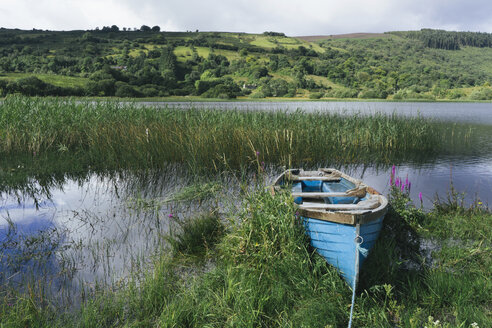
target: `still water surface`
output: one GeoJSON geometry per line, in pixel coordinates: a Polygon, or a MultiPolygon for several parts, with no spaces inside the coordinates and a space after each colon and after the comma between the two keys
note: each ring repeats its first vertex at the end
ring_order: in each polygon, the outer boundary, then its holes
{"type": "MultiPolygon", "coordinates": [[[[155,171],[143,176],[134,172],[115,175],[99,175],[91,172],[79,179],[65,178],[33,193],[26,193],[20,190],[0,193],[0,285],[21,289],[26,286],[26,281],[42,279],[50,282],[55,296],[65,304],[76,304],[83,292],[94,290],[96,285],[116,287],[133,274],[151,268],[153,256],[159,253],[166,244],[163,235],[168,232],[172,221],[207,209],[210,204],[204,202],[199,209],[195,204],[177,204],[164,202],[172,193],[191,183],[190,177],[182,170],[167,170],[161,172],[155,171]]],[[[492,103],[434,103],[318,102],[260,102],[256,103],[226,102],[208,103],[159,103],[160,106],[227,108],[236,108],[248,110],[275,110],[336,111],[347,114],[354,113],[364,114],[377,112],[427,116],[447,121],[472,123],[480,133],[475,152],[461,156],[448,156],[444,155],[421,162],[404,163],[397,166],[397,175],[410,180],[412,184],[411,196],[418,205],[418,193],[422,192],[424,198],[423,207],[430,208],[437,194],[444,199],[452,184],[457,191],[465,193],[465,200],[469,203],[479,199],[485,204],[492,204],[492,103]]],[[[390,166],[362,165],[346,165],[339,163],[336,167],[362,180],[386,195],[389,191],[390,166]]],[[[269,168],[267,176],[270,181],[281,172],[281,168],[269,168]]],[[[223,189],[230,193],[239,189],[232,179],[223,189]]],[[[225,213],[229,208],[222,203],[222,209],[225,213]]]]}
{"type": "Polygon", "coordinates": [[[475,123],[492,125],[492,103],[455,103],[433,102],[340,102],[304,101],[271,102],[249,102],[143,102],[142,105],[150,106],[154,106],[186,108],[209,108],[251,110],[275,110],[290,111],[301,110],[307,112],[333,112],[349,114],[356,114],[367,115],[377,113],[402,115],[405,116],[420,116],[439,119],[444,121],[457,122],[475,123]]]}

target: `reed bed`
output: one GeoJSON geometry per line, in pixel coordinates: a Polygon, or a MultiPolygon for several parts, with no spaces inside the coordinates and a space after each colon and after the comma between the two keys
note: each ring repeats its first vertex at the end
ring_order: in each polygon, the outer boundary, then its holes
{"type": "Polygon", "coordinates": [[[368,116],[357,115],[349,116],[331,113],[282,112],[194,109],[187,110],[172,108],[144,107],[134,103],[12,96],[7,98],[0,106],[0,155],[29,154],[35,157],[47,153],[70,153],[86,158],[93,164],[104,163],[105,167],[157,167],[166,162],[187,164],[191,169],[211,169],[219,172],[226,168],[238,168],[265,163],[287,166],[332,163],[394,162],[399,160],[412,159],[421,154],[450,153],[459,153],[470,146],[473,132],[468,126],[434,121],[420,117],[413,118],[379,114],[368,116]]]}

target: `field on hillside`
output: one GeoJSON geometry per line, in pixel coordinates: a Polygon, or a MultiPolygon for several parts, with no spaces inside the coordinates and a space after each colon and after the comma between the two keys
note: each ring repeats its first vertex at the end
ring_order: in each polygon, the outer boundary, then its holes
{"type": "MultiPolygon", "coordinates": [[[[85,87],[89,79],[83,77],[73,76],[68,76],[53,74],[35,74],[36,77],[45,82],[53,85],[62,87],[66,86],[75,87],[85,87]]],[[[26,78],[34,74],[28,73],[0,73],[0,79],[8,81],[16,81],[20,79],[26,78]]]]}
{"type": "Polygon", "coordinates": [[[305,41],[312,42],[330,39],[357,39],[380,38],[384,38],[391,37],[391,35],[390,34],[378,33],[350,33],[346,34],[326,35],[303,36],[297,36],[296,38],[300,39],[305,41]]]}
{"type": "Polygon", "coordinates": [[[132,30],[121,31],[115,27],[100,30],[59,32],[34,30],[30,31],[0,29],[0,96],[17,93],[33,96],[58,95],[135,98],[190,96],[205,98],[233,99],[237,97],[259,99],[272,97],[326,99],[358,98],[363,99],[427,100],[492,100],[492,49],[474,40],[482,38],[492,39],[491,35],[424,30],[417,32],[358,33],[331,36],[289,37],[277,32],[258,34],[215,32],[168,32],[132,30]],[[467,44],[454,44],[452,40],[461,40],[467,44]]]}

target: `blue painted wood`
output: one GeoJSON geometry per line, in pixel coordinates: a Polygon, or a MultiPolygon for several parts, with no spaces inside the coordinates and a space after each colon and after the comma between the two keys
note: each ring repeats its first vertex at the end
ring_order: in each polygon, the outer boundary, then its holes
{"type": "MultiPolygon", "coordinates": [[[[327,262],[337,268],[350,286],[353,286],[354,281],[367,256],[366,252],[359,252],[359,266],[356,271],[355,264],[355,257],[357,246],[355,242],[356,232],[356,226],[342,224],[305,217],[301,217],[307,233],[311,239],[311,244],[317,251],[321,255],[325,258],[327,262]]],[[[368,250],[372,249],[379,235],[383,221],[383,216],[374,221],[360,226],[360,236],[364,239],[360,247],[368,250]]]]}
{"type": "MultiPolygon", "coordinates": [[[[344,192],[355,187],[355,184],[343,178],[338,182],[324,182],[321,187],[321,192],[344,192]]],[[[327,197],[325,200],[326,203],[335,204],[352,204],[358,201],[357,197],[327,197]]]]}
{"type": "MultiPolygon", "coordinates": [[[[337,268],[350,286],[353,286],[355,278],[357,279],[359,271],[365,261],[370,249],[372,249],[379,235],[382,226],[384,215],[376,220],[359,226],[359,235],[362,237],[363,241],[360,247],[368,252],[359,250],[359,265],[355,269],[355,261],[357,246],[355,239],[357,235],[357,226],[348,225],[306,217],[301,217],[312,246],[325,258],[327,262],[337,268]]],[[[292,186],[292,192],[344,192],[355,187],[355,184],[344,178],[337,181],[304,180],[299,182],[295,182],[292,186]]],[[[328,204],[355,204],[366,198],[350,197],[325,197],[324,202],[328,204]]],[[[298,204],[303,204],[303,197],[295,197],[294,202],[298,204]]]]}

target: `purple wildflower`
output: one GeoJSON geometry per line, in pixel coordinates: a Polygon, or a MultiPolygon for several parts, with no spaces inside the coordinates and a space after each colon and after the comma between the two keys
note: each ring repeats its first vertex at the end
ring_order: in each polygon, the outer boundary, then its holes
{"type": "Polygon", "coordinates": [[[405,185],[403,182],[401,186],[401,190],[403,193],[405,186],[405,185]]]}
{"type": "Polygon", "coordinates": [[[408,186],[408,192],[410,192],[411,186],[411,182],[408,182],[407,188],[408,186]]]}
{"type": "Polygon", "coordinates": [[[396,170],[396,168],[394,164],[392,167],[392,174],[394,177],[396,170]]]}
{"type": "Polygon", "coordinates": [[[258,151],[256,151],[256,156],[259,156],[260,152],[258,151]]]}
{"type": "Polygon", "coordinates": [[[400,178],[397,177],[396,179],[395,186],[398,187],[400,186],[400,178]]]}
{"type": "Polygon", "coordinates": [[[408,176],[407,176],[405,180],[405,185],[407,185],[407,187],[409,183],[408,176]]]}
{"type": "Polygon", "coordinates": [[[167,217],[172,218],[173,216],[173,214],[171,213],[167,215],[169,216],[167,217]]]}
{"type": "Polygon", "coordinates": [[[419,199],[421,203],[422,201],[422,192],[419,192],[419,199]]]}

